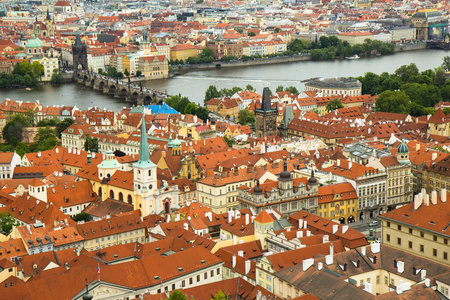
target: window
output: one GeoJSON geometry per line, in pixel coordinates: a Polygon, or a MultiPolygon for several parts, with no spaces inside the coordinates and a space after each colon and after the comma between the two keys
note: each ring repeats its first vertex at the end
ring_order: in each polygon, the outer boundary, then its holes
{"type": "Polygon", "coordinates": [[[185,287],[185,280],[182,280],[182,287],[185,287]]]}
{"type": "Polygon", "coordinates": [[[413,232],[412,228],[409,228],[409,234],[413,234],[413,232]]]}
{"type": "Polygon", "coordinates": [[[217,268],[216,272],[218,276],[219,274],[220,276],[220,268],[217,268]]]}
{"type": "Polygon", "coordinates": [[[422,238],[424,237],[424,233],[422,232],[420,232],[421,239],[422,238]]]}
{"type": "Polygon", "coordinates": [[[397,238],[397,244],[400,245],[401,245],[401,238],[397,238]]]}
{"type": "Polygon", "coordinates": [[[412,248],[412,241],[409,241],[408,244],[408,246],[411,250],[412,248]]]}
{"type": "Polygon", "coordinates": [[[363,286],[364,284],[364,280],[360,280],[360,286],[363,286]]]}
{"type": "Polygon", "coordinates": [[[437,241],[437,236],[434,235],[433,238],[434,241],[437,241]]]}
{"type": "Polygon", "coordinates": [[[385,276],[385,285],[388,285],[388,278],[389,277],[385,276]]]}
{"type": "Polygon", "coordinates": [[[444,238],[444,244],[448,245],[446,244],[448,244],[448,239],[444,238]]]}
{"type": "Polygon", "coordinates": [[[437,254],[437,249],[433,249],[433,256],[435,256],[436,258],[437,254]]]}
{"type": "Polygon", "coordinates": [[[214,270],[211,270],[210,274],[211,272],[210,276],[213,277],[214,275],[214,270]]]}
{"type": "Polygon", "coordinates": [[[197,275],[197,282],[200,282],[200,275],[197,275]]]}
{"type": "Polygon", "coordinates": [[[424,252],[424,245],[420,245],[420,252],[424,252]]]}
{"type": "Polygon", "coordinates": [[[376,283],[379,284],[380,284],[380,275],[377,275],[376,278],[376,283]]]}
{"type": "Polygon", "coordinates": [[[189,280],[189,284],[192,285],[193,284],[193,280],[192,276],[189,280]]]}
{"type": "Polygon", "coordinates": [[[204,279],[207,279],[208,277],[208,275],[206,271],[204,274],[204,279]]]}
{"type": "Polygon", "coordinates": [[[366,279],[367,283],[370,283],[370,278],[368,278],[366,279]]]}
{"type": "Polygon", "coordinates": [[[386,236],[386,239],[389,243],[390,241],[390,236],[388,233],[386,236]]]}
{"type": "Polygon", "coordinates": [[[444,260],[448,260],[448,253],[447,252],[443,252],[443,258],[444,260]]]}
{"type": "Polygon", "coordinates": [[[401,230],[402,229],[401,225],[398,225],[398,230],[401,230]]]}

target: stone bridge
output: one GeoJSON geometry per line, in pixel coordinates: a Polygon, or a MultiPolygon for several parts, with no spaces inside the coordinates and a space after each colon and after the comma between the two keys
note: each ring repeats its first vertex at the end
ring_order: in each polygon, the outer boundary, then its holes
{"type": "Polygon", "coordinates": [[[144,87],[138,82],[128,82],[127,79],[117,79],[81,70],[76,73],[76,80],[78,84],[82,84],[87,87],[91,87],[94,90],[100,91],[104,94],[108,94],[112,95],[116,98],[124,98],[128,102],[132,102],[141,105],[156,104],[168,97],[168,95],[152,90],[150,90],[144,87]]]}

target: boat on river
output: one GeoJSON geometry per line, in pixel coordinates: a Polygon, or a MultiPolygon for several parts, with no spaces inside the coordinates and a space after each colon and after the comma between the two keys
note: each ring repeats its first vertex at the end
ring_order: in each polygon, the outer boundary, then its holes
{"type": "Polygon", "coordinates": [[[359,59],[360,58],[356,53],[355,55],[350,57],[346,57],[346,59],[350,60],[359,59]]]}

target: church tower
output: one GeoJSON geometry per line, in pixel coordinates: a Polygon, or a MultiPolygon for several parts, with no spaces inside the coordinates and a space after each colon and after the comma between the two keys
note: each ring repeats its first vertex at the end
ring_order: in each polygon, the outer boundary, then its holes
{"type": "Polygon", "coordinates": [[[255,133],[257,137],[265,137],[277,134],[277,121],[276,123],[277,115],[277,110],[271,108],[270,90],[266,86],[263,91],[262,103],[260,109],[255,109],[255,133]]]}
{"type": "Polygon", "coordinates": [[[88,70],[87,55],[87,47],[85,43],[81,42],[80,34],[76,34],[75,44],[72,45],[73,61],[73,69],[76,70],[80,69],[84,70],[88,70]]]}
{"type": "Polygon", "coordinates": [[[150,160],[149,153],[149,149],[145,121],[145,115],[143,111],[142,119],[141,132],[139,156],[139,161],[133,165],[134,181],[134,196],[136,194],[135,209],[141,209],[143,215],[145,216],[151,213],[157,213],[157,204],[154,196],[157,189],[157,166],[150,160]]]}

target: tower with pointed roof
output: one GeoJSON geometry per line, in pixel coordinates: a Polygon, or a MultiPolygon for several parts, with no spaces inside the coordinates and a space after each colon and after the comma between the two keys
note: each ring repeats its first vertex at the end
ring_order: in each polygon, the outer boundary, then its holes
{"type": "Polygon", "coordinates": [[[277,134],[277,121],[276,123],[277,115],[277,110],[272,108],[271,106],[270,91],[268,87],[264,87],[262,100],[261,107],[255,109],[255,133],[257,137],[265,137],[277,134]]]}
{"type": "Polygon", "coordinates": [[[86,70],[88,69],[87,54],[87,48],[86,44],[82,42],[79,34],[77,34],[75,39],[75,43],[72,45],[73,61],[73,68],[77,70],[79,69],[86,70]]]}
{"type": "Polygon", "coordinates": [[[154,196],[157,189],[157,167],[150,159],[145,120],[145,115],[143,111],[142,117],[141,134],[140,141],[139,158],[138,162],[133,165],[134,183],[134,194],[137,200],[135,204],[135,208],[140,208],[144,216],[152,212],[157,212],[158,214],[160,208],[154,196]]]}

